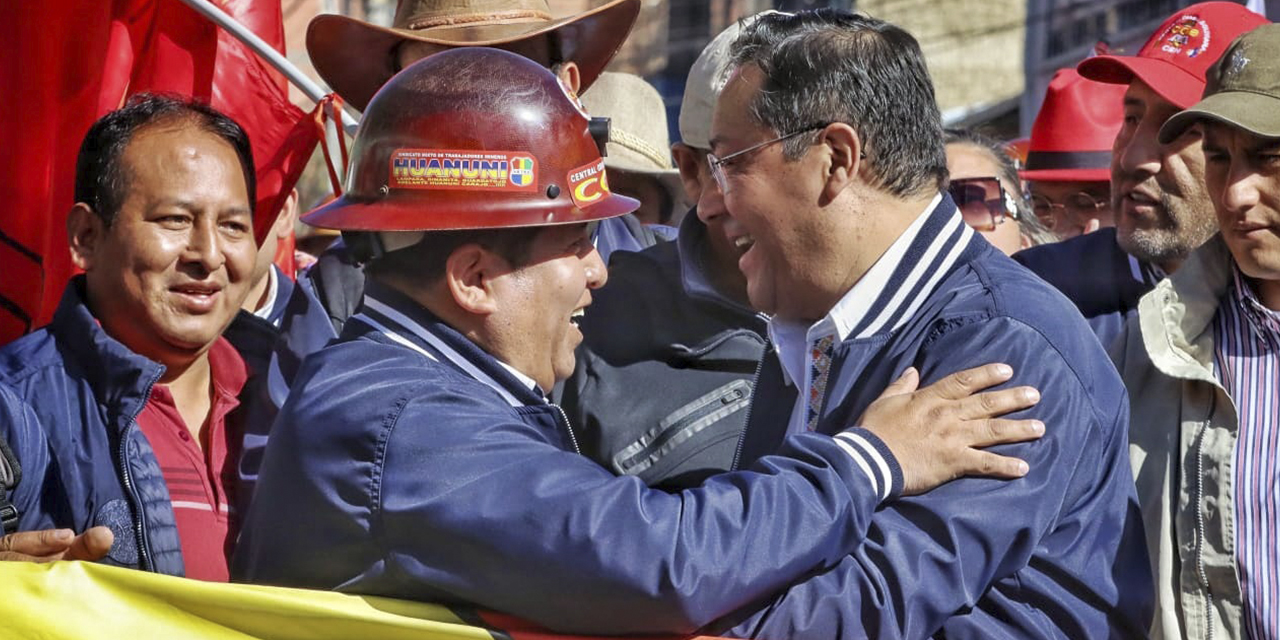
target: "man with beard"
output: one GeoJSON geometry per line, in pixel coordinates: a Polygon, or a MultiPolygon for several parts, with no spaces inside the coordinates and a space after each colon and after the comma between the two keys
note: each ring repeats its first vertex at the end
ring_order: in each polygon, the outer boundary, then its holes
{"type": "Polygon", "coordinates": [[[1131,455],[1152,563],[1157,579],[1157,614],[1151,637],[1174,639],[1224,637],[1275,638],[1280,631],[1280,562],[1275,541],[1280,525],[1277,492],[1276,440],[1280,425],[1280,301],[1280,25],[1266,25],[1242,35],[1212,69],[1204,100],[1169,120],[1160,131],[1160,140],[1175,140],[1193,126],[1202,126],[1206,182],[1221,233],[1190,255],[1179,270],[1140,300],[1136,322],[1128,323],[1112,354],[1132,396],[1131,455]]]}
{"type": "Polygon", "coordinates": [[[1111,164],[1111,194],[1117,226],[1055,244],[1029,249],[1016,255],[1016,259],[1063,292],[1079,309],[1105,347],[1121,332],[1125,319],[1135,311],[1138,299],[1166,275],[1175,271],[1188,254],[1211,236],[1217,226],[1204,184],[1204,158],[1198,129],[1193,127],[1177,138],[1162,143],[1156,136],[1166,119],[1198,100],[1205,86],[1205,73],[1234,37],[1267,21],[1240,5],[1228,2],[1206,2],[1182,9],[1165,21],[1135,56],[1100,55],[1081,62],[1077,70],[1085,79],[1129,86],[1124,97],[1124,122],[1114,142],[1111,164]]]}

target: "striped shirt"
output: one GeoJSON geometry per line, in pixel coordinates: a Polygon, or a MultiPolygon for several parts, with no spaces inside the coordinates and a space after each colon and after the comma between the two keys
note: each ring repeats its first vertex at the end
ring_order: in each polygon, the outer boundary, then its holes
{"type": "Polygon", "coordinates": [[[136,421],[152,448],[168,490],[179,536],[186,577],[209,581],[226,582],[229,576],[228,560],[233,550],[236,533],[234,488],[238,470],[240,418],[234,411],[240,405],[238,397],[247,381],[248,372],[240,355],[225,338],[219,337],[208,351],[212,389],[209,411],[204,424],[193,432],[185,422],[167,385],[156,384],[136,421]]]}
{"type": "Polygon", "coordinates": [[[1239,425],[1234,459],[1235,547],[1244,614],[1244,627],[1249,637],[1258,640],[1280,638],[1280,504],[1280,436],[1280,313],[1265,308],[1237,268],[1233,268],[1233,281],[1214,318],[1216,372],[1221,383],[1235,403],[1239,414],[1239,425]]]}
{"type": "MultiPolygon", "coordinates": [[[[875,263],[834,306],[825,317],[810,325],[773,318],[768,325],[770,340],[775,346],[786,384],[798,386],[799,394],[790,419],[788,433],[798,433],[807,430],[810,397],[815,380],[820,378],[822,367],[815,367],[816,355],[823,350],[813,348],[823,337],[834,336],[836,344],[896,330],[908,321],[958,259],[974,233],[953,206],[949,216],[934,215],[943,199],[939,193],[875,263]]],[[[856,438],[856,431],[838,434],[837,441],[844,447],[847,439],[858,446],[845,448],[875,486],[885,489],[877,479],[876,467],[884,464],[882,457],[864,438],[856,438]]],[[[824,396],[819,402],[824,405],[828,402],[824,396]]]]}

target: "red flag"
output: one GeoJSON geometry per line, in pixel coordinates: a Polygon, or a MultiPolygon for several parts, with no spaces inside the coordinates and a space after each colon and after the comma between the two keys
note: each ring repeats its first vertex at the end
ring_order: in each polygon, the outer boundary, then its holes
{"type": "MultiPolygon", "coordinates": [[[[65,234],[65,217],[73,202],[74,163],[81,139],[93,121],[121,105],[128,96],[140,92],[171,92],[206,100],[245,126],[252,142],[258,176],[258,201],[255,208],[255,231],[260,239],[272,222],[284,195],[292,188],[316,141],[314,124],[287,101],[284,79],[243,45],[178,0],[61,0],[9,3],[0,22],[0,41],[8,43],[0,67],[0,150],[0,201],[6,204],[0,216],[0,344],[49,321],[69,276],[74,274],[65,234]]],[[[273,46],[284,49],[280,0],[226,0],[221,6],[273,46]]]]}

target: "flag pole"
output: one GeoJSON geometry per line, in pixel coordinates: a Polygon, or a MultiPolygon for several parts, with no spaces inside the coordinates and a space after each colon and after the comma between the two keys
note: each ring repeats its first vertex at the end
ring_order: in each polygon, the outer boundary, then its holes
{"type": "MultiPolygon", "coordinates": [[[[221,9],[208,0],[180,0],[186,5],[209,19],[245,44],[280,72],[314,102],[319,102],[327,93],[323,89],[277,51],[249,29],[228,15],[221,9]]],[[[344,110],[340,110],[344,127],[348,133],[353,135],[359,123],[344,110]]]]}

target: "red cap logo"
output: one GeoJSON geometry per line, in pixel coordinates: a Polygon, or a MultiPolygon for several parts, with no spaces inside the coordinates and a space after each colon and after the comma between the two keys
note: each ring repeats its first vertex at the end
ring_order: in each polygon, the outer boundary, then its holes
{"type": "Polygon", "coordinates": [[[1209,24],[1194,14],[1187,14],[1179,17],[1169,25],[1164,31],[1153,43],[1152,48],[1158,47],[1159,51],[1174,56],[1185,55],[1189,58],[1195,58],[1209,48],[1212,40],[1212,36],[1209,24]]]}

